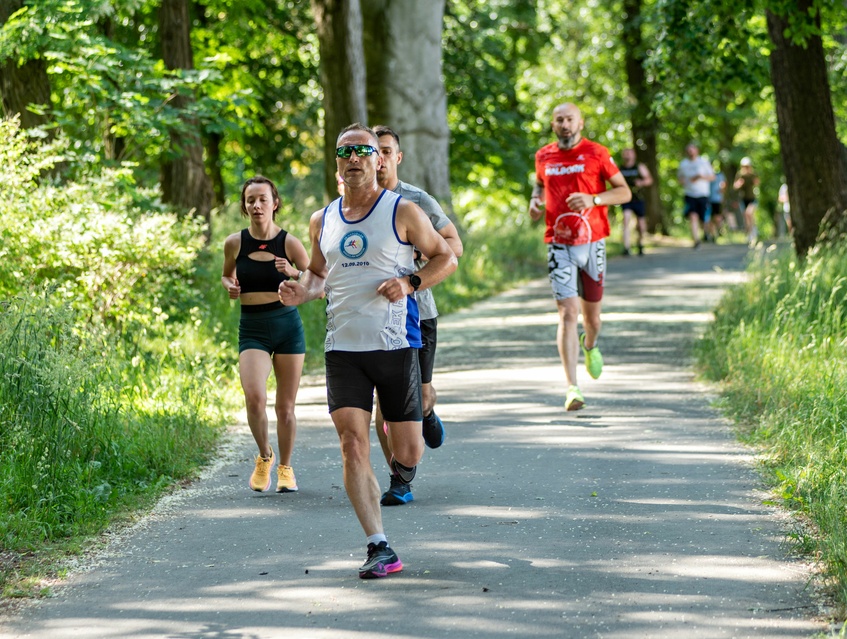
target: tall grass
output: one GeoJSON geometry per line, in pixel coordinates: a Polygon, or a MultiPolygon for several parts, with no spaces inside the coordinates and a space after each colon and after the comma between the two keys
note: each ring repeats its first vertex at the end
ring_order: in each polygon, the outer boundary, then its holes
{"type": "Polygon", "coordinates": [[[6,301],[0,313],[0,534],[0,546],[7,551],[25,553],[60,540],[99,531],[119,512],[146,496],[153,497],[173,481],[190,475],[212,450],[217,433],[213,424],[222,422],[189,383],[173,384],[158,398],[140,378],[124,370],[123,358],[114,356],[122,347],[81,330],[74,312],[51,302],[50,295],[33,294],[6,301]]]}
{"type": "Polygon", "coordinates": [[[763,451],[767,475],[785,504],[807,515],[816,530],[811,536],[798,531],[798,540],[818,554],[842,605],[847,606],[847,408],[847,245],[843,243],[815,251],[803,262],[787,251],[752,267],[752,279],[728,292],[717,308],[714,321],[698,346],[698,359],[708,378],[721,381],[726,408],[740,424],[744,438],[763,451]]]}

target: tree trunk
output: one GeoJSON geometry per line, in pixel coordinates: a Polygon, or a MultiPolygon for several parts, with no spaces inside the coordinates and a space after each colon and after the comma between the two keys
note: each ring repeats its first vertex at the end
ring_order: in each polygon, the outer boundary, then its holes
{"type": "MultiPolygon", "coordinates": [[[[782,158],[788,185],[795,244],[798,254],[803,256],[816,244],[822,231],[843,227],[847,206],[847,167],[836,131],[826,64],[821,37],[809,36],[803,46],[794,45],[786,36],[787,22],[783,17],[767,11],[768,30],[774,46],[770,57],[782,158]]],[[[795,12],[808,15],[812,0],[799,0],[795,12]]],[[[816,26],[820,28],[819,17],[815,17],[816,26]]]]}
{"type": "Polygon", "coordinates": [[[207,135],[207,141],[206,145],[207,151],[208,172],[211,180],[213,191],[213,207],[222,207],[226,202],[226,191],[221,169],[222,164],[221,153],[221,146],[224,140],[223,134],[216,132],[212,132],[207,135]]]}
{"type": "Polygon", "coordinates": [[[367,84],[368,111],[371,123],[387,125],[398,132],[404,157],[399,169],[401,179],[425,190],[438,200],[449,215],[453,212],[449,176],[449,148],[450,134],[448,126],[446,93],[442,80],[442,35],[444,8],[444,0],[421,2],[414,0],[369,0],[363,4],[365,24],[365,49],[369,76],[378,80],[367,84]]]}
{"type": "Polygon", "coordinates": [[[667,234],[671,227],[669,221],[665,219],[665,212],[660,199],[660,176],[656,149],[658,125],[652,110],[653,91],[647,79],[645,68],[645,54],[642,36],[642,0],[623,0],[623,35],[625,66],[630,96],[633,102],[631,113],[631,124],[634,148],[639,161],[644,163],[653,177],[653,184],[642,192],[646,206],[648,231],[654,233],[661,231],[667,234]]]}
{"type": "MultiPolygon", "coordinates": [[[[102,120],[103,159],[119,162],[121,161],[126,150],[126,140],[123,136],[115,136],[111,130],[113,123],[110,111],[107,109],[100,110],[100,116],[102,120]]],[[[107,39],[112,40],[115,35],[114,23],[111,17],[107,16],[102,18],[99,24],[101,30],[103,34],[107,39]]],[[[111,79],[109,81],[115,83],[111,79]]]]}
{"type": "MultiPolygon", "coordinates": [[[[163,201],[173,204],[179,212],[192,211],[209,223],[211,219],[212,187],[205,170],[202,141],[199,132],[199,125],[195,119],[184,116],[182,130],[170,132],[171,148],[170,158],[165,160],[162,167],[162,181],[163,201]]],[[[159,12],[159,23],[162,48],[162,59],[169,70],[194,68],[190,37],[190,0],[163,0],[159,12]]],[[[182,110],[191,104],[194,98],[190,95],[176,94],[171,102],[173,107],[182,110]]]]}
{"type": "MultiPolygon", "coordinates": [[[[21,128],[25,129],[43,125],[49,122],[49,117],[31,112],[27,107],[31,104],[50,106],[51,89],[44,61],[40,59],[29,60],[19,67],[13,56],[0,67],[0,94],[2,98],[3,114],[7,117],[20,114],[21,128]]],[[[23,6],[23,0],[0,0],[0,26],[6,23],[11,15],[23,6]]]]}
{"type": "Polygon", "coordinates": [[[312,0],[311,4],[317,27],[320,50],[320,74],[323,90],[325,166],[325,187],[327,196],[331,199],[337,197],[335,149],[338,134],[346,126],[355,122],[367,123],[367,112],[365,98],[366,67],[362,45],[362,15],[359,0],[312,0]]]}

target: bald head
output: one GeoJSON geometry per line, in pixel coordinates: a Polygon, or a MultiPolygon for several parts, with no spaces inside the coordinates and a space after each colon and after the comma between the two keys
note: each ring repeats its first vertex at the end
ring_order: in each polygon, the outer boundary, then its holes
{"type": "Polygon", "coordinates": [[[582,119],[581,112],[579,108],[575,104],[571,103],[564,103],[555,107],[553,111],[553,117],[555,121],[557,114],[569,114],[578,119],[582,119]]]}
{"type": "Polygon", "coordinates": [[[553,113],[552,128],[558,139],[558,144],[559,148],[566,150],[574,147],[581,139],[581,134],[584,124],[579,108],[571,103],[564,103],[554,108],[553,113]]]}

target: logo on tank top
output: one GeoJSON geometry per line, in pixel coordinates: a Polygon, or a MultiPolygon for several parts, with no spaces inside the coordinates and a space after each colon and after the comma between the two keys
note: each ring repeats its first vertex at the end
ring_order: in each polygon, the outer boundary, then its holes
{"type": "Polygon", "coordinates": [[[348,259],[356,259],[361,257],[367,250],[367,238],[361,231],[353,231],[344,235],[341,241],[340,246],[341,253],[348,259]]]}

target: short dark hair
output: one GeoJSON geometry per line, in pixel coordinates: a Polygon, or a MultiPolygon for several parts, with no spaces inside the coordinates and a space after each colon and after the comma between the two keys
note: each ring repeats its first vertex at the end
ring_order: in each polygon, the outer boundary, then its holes
{"type": "Polygon", "coordinates": [[[245,195],[247,187],[254,184],[266,184],[270,187],[275,205],[273,213],[273,217],[274,221],[279,205],[279,197],[277,188],[271,180],[261,175],[257,175],[246,180],[242,188],[240,199],[242,217],[249,217],[246,207],[245,195]]]}
{"type": "Polygon", "coordinates": [[[337,137],[337,141],[346,133],[350,131],[363,131],[369,133],[374,139],[378,144],[378,137],[374,130],[367,126],[358,122],[356,122],[347,126],[339,133],[337,137]]]}
{"type": "Polygon", "coordinates": [[[391,128],[385,125],[377,125],[373,128],[378,138],[385,135],[389,135],[394,138],[399,149],[400,143],[399,135],[391,128]]]}

